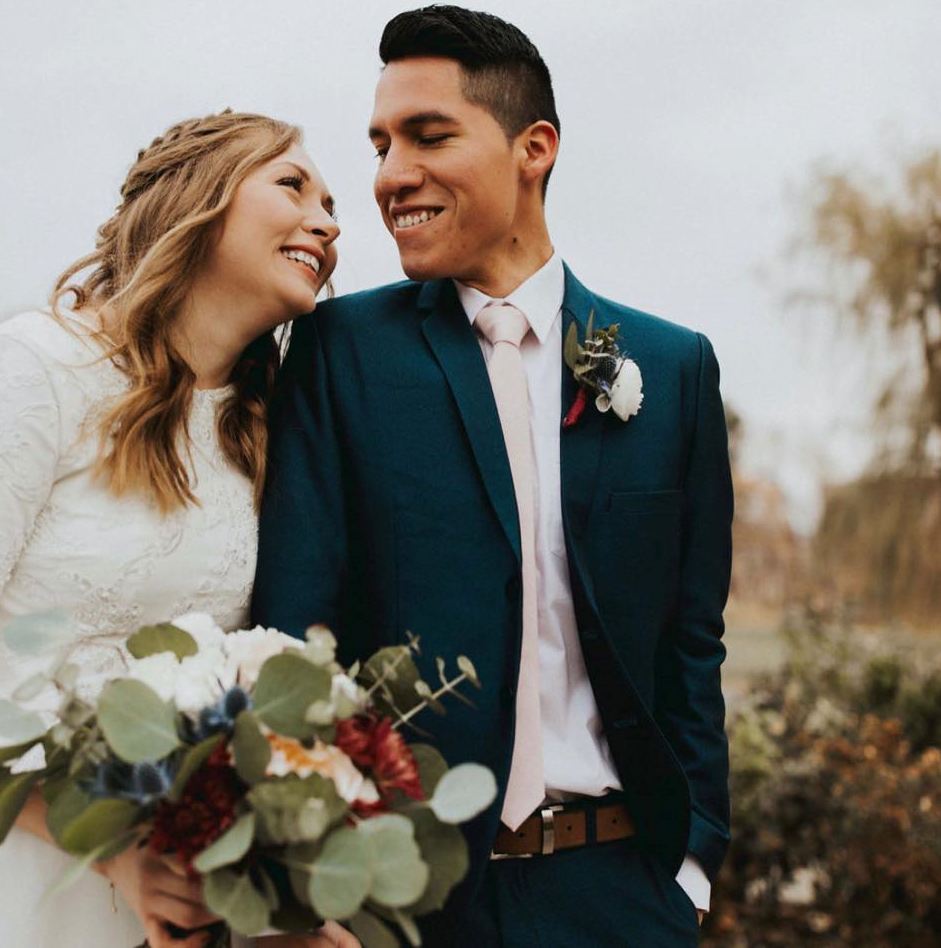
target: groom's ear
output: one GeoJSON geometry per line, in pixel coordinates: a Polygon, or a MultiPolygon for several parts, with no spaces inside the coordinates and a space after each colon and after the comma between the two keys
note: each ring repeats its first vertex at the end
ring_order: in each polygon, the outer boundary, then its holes
{"type": "Polygon", "coordinates": [[[517,137],[515,142],[520,158],[520,171],[524,182],[541,183],[545,176],[552,168],[557,158],[559,146],[559,133],[549,121],[540,120],[527,127],[517,137]]]}

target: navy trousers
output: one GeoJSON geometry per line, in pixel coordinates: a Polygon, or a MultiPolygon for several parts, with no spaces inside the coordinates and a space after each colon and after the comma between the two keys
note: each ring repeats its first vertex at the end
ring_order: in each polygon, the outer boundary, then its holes
{"type": "Polygon", "coordinates": [[[666,869],[629,839],[558,852],[546,857],[491,861],[476,900],[460,919],[428,927],[423,941],[427,948],[695,948],[699,934],[696,909],[686,894],[666,869]]]}

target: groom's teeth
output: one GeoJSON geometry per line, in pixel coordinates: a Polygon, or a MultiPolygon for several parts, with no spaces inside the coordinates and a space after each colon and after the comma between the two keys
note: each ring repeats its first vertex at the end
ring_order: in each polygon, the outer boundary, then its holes
{"type": "Polygon", "coordinates": [[[319,274],[320,266],[319,260],[311,254],[301,250],[290,249],[280,251],[282,254],[290,259],[296,260],[303,263],[312,269],[315,274],[319,274]]]}
{"type": "Polygon", "coordinates": [[[432,209],[410,214],[400,215],[392,218],[397,229],[404,229],[431,220],[439,214],[441,210],[432,209]]]}

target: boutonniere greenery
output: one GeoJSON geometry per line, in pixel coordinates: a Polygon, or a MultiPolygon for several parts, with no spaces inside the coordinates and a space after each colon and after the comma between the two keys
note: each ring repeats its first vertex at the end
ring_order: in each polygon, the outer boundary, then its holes
{"type": "Polygon", "coordinates": [[[594,311],[589,314],[584,343],[579,343],[577,322],[571,324],[564,344],[564,359],[579,386],[577,394],[563,421],[563,428],[571,427],[577,422],[586,407],[589,395],[594,394],[596,408],[602,413],[612,410],[621,420],[626,421],[639,412],[643,398],[641,373],[636,363],[623,355],[617,344],[619,325],[614,324],[602,329],[594,330],[594,311]]]}

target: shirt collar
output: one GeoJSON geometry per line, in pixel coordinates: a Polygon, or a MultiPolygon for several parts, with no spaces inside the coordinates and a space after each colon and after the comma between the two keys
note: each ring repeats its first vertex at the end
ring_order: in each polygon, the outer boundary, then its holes
{"type": "Polygon", "coordinates": [[[562,306],[564,295],[564,270],[561,258],[555,251],[551,258],[537,271],[505,298],[493,298],[472,287],[453,280],[460,301],[472,326],[480,311],[488,304],[495,300],[504,301],[517,307],[526,317],[540,344],[545,342],[562,306]]]}

